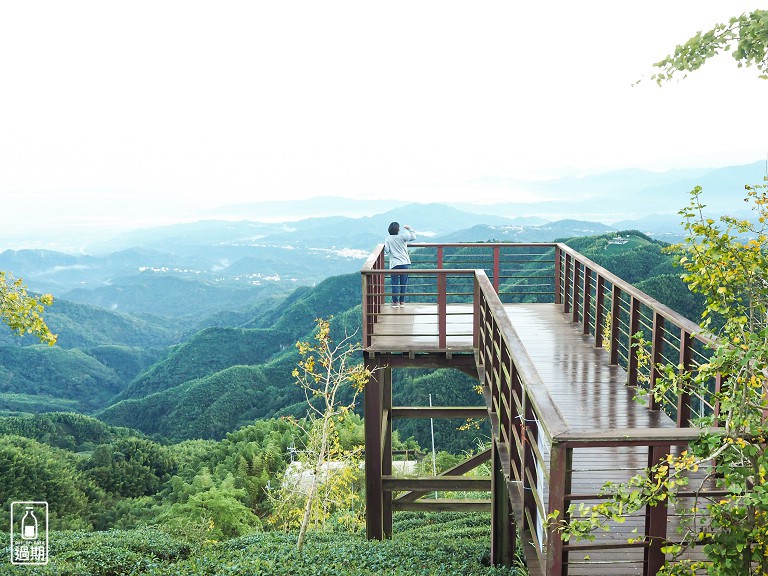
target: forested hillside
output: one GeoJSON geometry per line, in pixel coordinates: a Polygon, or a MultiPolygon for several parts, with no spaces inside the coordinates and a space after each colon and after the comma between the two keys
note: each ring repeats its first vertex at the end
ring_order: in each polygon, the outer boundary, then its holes
{"type": "MultiPolygon", "coordinates": [[[[293,343],[311,333],[315,318],[335,316],[333,325],[338,334],[360,330],[360,279],[358,273],[331,277],[313,287],[300,287],[288,295],[237,303],[240,311],[226,310],[198,320],[201,331],[185,331],[167,319],[141,317],[59,300],[50,312],[51,325],[59,329],[62,346],[50,350],[37,346],[20,346],[6,335],[7,345],[0,346],[0,407],[6,414],[58,410],[94,414],[111,424],[129,427],[163,439],[222,438],[226,433],[258,418],[302,414],[304,401],[290,374],[298,358],[293,343]]],[[[580,252],[690,318],[697,319],[701,304],[681,282],[663,243],[635,231],[621,232],[621,243],[616,242],[617,234],[570,238],[565,241],[580,252]]],[[[431,392],[435,403],[480,404],[469,377],[447,371],[416,372],[396,371],[395,401],[410,405],[426,405],[431,392]]],[[[451,451],[467,450],[473,440],[457,440],[451,432],[459,423],[440,422],[436,431],[439,447],[451,451]]],[[[399,423],[402,437],[414,436],[423,446],[428,440],[428,430],[417,421],[399,423]]]]}
{"type": "MultiPolygon", "coordinates": [[[[275,521],[273,490],[280,484],[291,459],[302,450],[307,437],[293,422],[306,414],[306,399],[291,374],[299,359],[295,341],[311,338],[316,318],[331,318],[332,336],[360,335],[360,275],[356,273],[330,277],[287,294],[237,302],[237,308],[218,310],[198,306],[195,321],[133,314],[59,300],[49,316],[63,343],[52,349],[5,337],[0,350],[0,496],[3,502],[27,492],[51,503],[52,529],[79,529],[65,540],[72,549],[83,548],[82,535],[94,530],[127,529],[123,543],[100,536],[89,546],[118,563],[136,561],[149,549],[165,555],[168,567],[201,561],[194,552],[195,543],[219,541],[239,542],[250,551],[246,565],[237,561],[238,570],[249,564],[260,537],[253,536],[275,521]],[[135,528],[161,524],[163,532],[135,528]],[[136,546],[133,537],[146,540],[146,547],[136,546]]],[[[622,232],[619,244],[614,233],[566,240],[568,244],[666,304],[695,319],[700,305],[680,281],[663,244],[637,232],[622,232]]],[[[393,372],[394,404],[416,406],[437,405],[483,405],[472,379],[459,371],[401,369],[393,372]]],[[[489,434],[486,424],[439,419],[433,422],[438,471],[453,466],[463,455],[483,449],[489,434]]],[[[433,436],[428,420],[406,419],[396,422],[395,449],[405,449],[431,475],[431,460],[423,458],[433,436]]],[[[363,426],[359,411],[337,424],[340,441],[346,449],[359,448],[363,440],[363,426]]],[[[354,505],[336,520],[346,526],[359,526],[361,509],[354,505]]],[[[481,545],[471,563],[463,565],[462,573],[491,574],[480,563],[481,545]]],[[[268,545],[290,554],[291,546],[267,534],[268,545]]],[[[470,532],[488,524],[482,515],[471,524],[470,532]]],[[[515,291],[517,279],[504,280],[503,288],[515,291]]],[[[0,511],[0,525],[7,524],[7,510],[0,511]]],[[[474,250],[468,247],[454,257],[461,259],[474,250]]],[[[429,517],[414,516],[414,522],[430,523],[429,517]]],[[[62,550],[58,563],[70,562],[62,550]]],[[[351,397],[351,388],[343,392],[345,402],[351,397]]]]}
{"type": "Polygon", "coordinates": [[[670,244],[653,239],[638,231],[633,230],[623,232],[583,238],[570,238],[565,241],[568,245],[646,293],[689,319],[696,321],[703,310],[703,298],[690,292],[680,277],[680,270],[675,267],[671,255],[663,250],[670,244]],[[616,243],[617,239],[627,243],[616,243]]]}

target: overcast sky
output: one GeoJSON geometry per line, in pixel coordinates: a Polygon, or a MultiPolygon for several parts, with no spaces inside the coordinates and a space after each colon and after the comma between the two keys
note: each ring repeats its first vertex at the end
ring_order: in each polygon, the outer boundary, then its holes
{"type": "Polygon", "coordinates": [[[760,4],[738,0],[558,1],[541,2],[365,1],[95,1],[20,2],[0,0],[0,225],[7,231],[28,226],[31,219],[51,225],[91,220],[117,225],[149,210],[160,219],[183,217],[196,209],[237,202],[334,194],[402,198],[420,201],[468,199],[483,202],[524,197],[513,188],[492,184],[510,178],[535,178],[627,167],[655,169],[747,163],[766,158],[768,85],[751,69],[737,69],[730,56],[708,65],[684,81],[659,88],[648,80],[632,88],[631,83],[654,72],[651,65],[695,32],[760,4]]]}

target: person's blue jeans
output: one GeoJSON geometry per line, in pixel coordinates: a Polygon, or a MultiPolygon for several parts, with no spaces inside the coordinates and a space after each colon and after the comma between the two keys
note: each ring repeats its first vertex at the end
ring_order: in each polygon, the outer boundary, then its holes
{"type": "MultiPolygon", "coordinates": [[[[408,281],[408,274],[392,274],[392,302],[395,304],[403,304],[408,281]]],[[[410,269],[410,264],[404,264],[402,265],[398,265],[392,268],[394,270],[410,269]]]]}

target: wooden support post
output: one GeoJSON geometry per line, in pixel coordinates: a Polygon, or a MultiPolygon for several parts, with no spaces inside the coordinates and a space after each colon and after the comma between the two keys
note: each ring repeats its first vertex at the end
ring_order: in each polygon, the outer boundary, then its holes
{"type": "Polygon", "coordinates": [[[365,360],[366,368],[372,371],[372,375],[365,388],[364,396],[365,442],[366,456],[365,461],[366,483],[366,533],[368,539],[382,540],[384,536],[383,513],[382,456],[381,422],[382,418],[382,392],[384,373],[392,368],[380,366],[379,362],[380,358],[377,354],[373,360],[366,356],[365,360]]]}
{"type": "Polygon", "coordinates": [[[637,385],[638,379],[638,354],[641,353],[637,346],[638,340],[634,337],[640,328],[640,302],[636,298],[632,297],[630,303],[629,333],[628,364],[628,375],[627,384],[633,387],[637,385]]]}
{"type": "Polygon", "coordinates": [[[605,279],[598,273],[596,280],[595,320],[594,321],[594,344],[596,348],[603,348],[603,325],[605,321],[604,307],[605,301],[605,279]]]}
{"type": "Polygon", "coordinates": [[[473,350],[477,352],[480,345],[480,332],[481,298],[482,293],[477,278],[477,274],[473,278],[473,288],[474,286],[473,295],[473,350]]]}
{"type": "MultiPolygon", "coordinates": [[[[691,334],[684,329],[681,329],[680,338],[680,348],[679,363],[681,367],[681,373],[690,372],[692,363],[692,353],[693,339],[691,334]]],[[[677,417],[677,426],[681,428],[690,426],[691,412],[691,396],[689,392],[683,392],[678,396],[677,417]]]]}
{"type": "MultiPolygon", "coordinates": [[[[644,568],[643,576],[655,576],[665,563],[665,555],[662,551],[662,547],[666,545],[667,531],[668,499],[658,502],[656,506],[646,506],[645,535],[647,543],[644,553],[644,568]]],[[[670,450],[670,446],[651,446],[649,450],[648,467],[650,468],[666,457],[670,450]]]]}
{"type": "MultiPolygon", "coordinates": [[[[718,372],[715,378],[715,395],[713,415],[713,424],[716,428],[720,426],[720,417],[721,405],[719,397],[722,387],[724,379],[721,373],[718,372]]],[[[766,415],[764,410],[764,420],[766,415]]]]}
{"type": "MultiPolygon", "coordinates": [[[[502,344],[501,334],[495,322],[492,326],[492,338],[491,347],[492,351],[490,360],[491,360],[490,366],[486,366],[486,376],[490,377],[491,392],[493,400],[492,410],[499,415],[499,419],[501,419],[502,403],[501,397],[500,366],[500,361],[499,354],[495,353],[502,344]]],[[[499,441],[502,440],[500,430],[500,436],[499,441]]]]}
{"type": "Polygon", "coordinates": [[[371,335],[373,331],[373,325],[372,318],[376,316],[373,310],[373,297],[368,293],[375,288],[375,285],[371,285],[374,278],[363,273],[361,276],[362,280],[362,333],[363,347],[369,347],[371,343],[371,335]]]}
{"type": "Polygon", "coordinates": [[[523,459],[522,474],[522,483],[524,491],[523,500],[523,511],[524,517],[521,521],[524,531],[535,532],[538,528],[537,523],[540,519],[538,513],[536,502],[533,491],[538,490],[537,481],[538,475],[536,454],[531,445],[538,443],[538,428],[531,402],[526,395],[524,410],[525,423],[522,432],[523,459]]]}
{"type": "MultiPolygon", "coordinates": [[[[383,440],[382,469],[382,475],[387,476],[392,476],[392,420],[391,416],[392,402],[392,369],[388,367],[383,371],[382,386],[382,405],[383,411],[387,416],[386,422],[382,423],[385,436],[383,440]]],[[[393,511],[392,500],[392,491],[385,491],[382,498],[383,510],[382,518],[384,538],[391,538],[392,534],[393,511]]]]}
{"type": "Polygon", "coordinates": [[[497,245],[493,245],[493,284],[494,290],[498,295],[500,284],[500,247],[497,245]]]}
{"type": "Polygon", "coordinates": [[[511,505],[507,483],[497,445],[494,442],[492,450],[492,466],[493,470],[492,481],[492,506],[491,529],[491,561],[493,565],[512,566],[515,554],[516,525],[511,505]]]}
{"type": "MultiPolygon", "coordinates": [[[[386,303],[385,299],[386,285],[385,287],[386,279],[385,275],[377,274],[374,278],[376,295],[374,299],[373,309],[374,313],[373,324],[377,322],[379,313],[386,303]]],[[[383,250],[382,250],[377,260],[375,270],[381,270],[385,269],[385,258],[383,250]]]]}
{"type": "Polygon", "coordinates": [[[658,368],[663,359],[665,321],[664,317],[654,311],[653,320],[653,331],[651,357],[649,395],[650,395],[649,406],[650,410],[658,410],[661,404],[655,400],[654,393],[656,386],[656,380],[661,377],[658,368]]]}
{"type": "Polygon", "coordinates": [[[611,317],[610,344],[610,365],[618,365],[619,361],[619,342],[620,332],[621,294],[622,292],[620,288],[614,284],[612,288],[611,317]]]}
{"type": "Polygon", "coordinates": [[[582,301],[581,288],[579,281],[579,275],[581,266],[578,261],[574,261],[573,268],[573,278],[570,283],[572,287],[573,294],[572,303],[572,322],[578,322],[579,318],[579,309],[580,301],[582,301]]]}
{"type": "Polygon", "coordinates": [[[516,365],[513,360],[511,365],[510,384],[511,393],[510,397],[512,418],[511,427],[511,443],[507,448],[510,459],[510,478],[516,480],[522,480],[524,472],[523,467],[523,450],[519,447],[524,446],[523,436],[525,432],[524,411],[524,396],[525,392],[522,385],[516,365]],[[515,400],[516,397],[521,406],[521,411],[518,412],[515,400]],[[518,442],[521,444],[518,448],[518,442]]]}
{"type": "Polygon", "coordinates": [[[438,347],[444,350],[447,346],[447,278],[445,273],[438,273],[437,280],[437,288],[438,292],[437,296],[438,314],[438,347]]]}
{"type": "MultiPolygon", "coordinates": [[[[572,465],[573,449],[559,443],[553,443],[551,448],[549,498],[547,513],[559,512],[559,519],[567,520],[566,496],[571,492],[570,472],[572,465]]],[[[556,526],[551,526],[547,534],[547,543],[546,576],[564,576],[567,572],[567,550],[564,549],[562,537],[556,526]]]]}
{"type": "Polygon", "coordinates": [[[503,383],[503,395],[504,401],[501,407],[504,413],[500,415],[499,419],[500,423],[500,429],[504,430],[503,436],[506,441],[507,454],[511,454],[514,443],[513,431],[517,413],[515,409],[512,392],[513,380],[517,377],[516,370],[514,363],[510,355],[508,348],[504,347],[501,350],[501,375],[503,383]],[[506,370],[506,376],[503,374],[506,370]]]}
{"type": "Polygon", "coordinates": [[[587,336],[590,332],[590,325],[591,295],[591,278],[592,272],[585,264],[584,268],[583,287],[583,302],[582,325],[583,323],[582,333],[587,336]]]}
{"type": "Polygon", "coordinates": [[[562,288],[561,274],[562,270],[561,265],[562,252],[559,245],[555,245],[554,256],[554,292],[555,304],[560,305],[562,302],[562,296],[561,292],[562,288]]]}
{"type": "Polygon", "coordinates": [[[563,313],[568,314],[571,310],[571,301],[570,296],[572,287],[571,282],[571,271],[572,257],[567,253],[565,254],[564,273],[563,278],[564,282],[563,291],[563,313]]]}

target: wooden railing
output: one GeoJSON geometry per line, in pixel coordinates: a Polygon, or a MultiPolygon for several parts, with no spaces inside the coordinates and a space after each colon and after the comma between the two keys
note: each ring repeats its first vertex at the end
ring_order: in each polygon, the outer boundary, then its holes
{"type": "MultiPolygon", "coordinates": [[[[667,532],[670,512],[665,501],[638,516],[640,524],[635,541],[564,544],[558,532],[544,530],[546,514],[557,511],[566,520],[570,504],[600,502],[601,494],[572,493],[575,452],[595,448],[645,448],[649,466],[659,462],[676,448],[686,446],[703,431],[698,428],[690,428],[693,416],[710,414],[717,409],[711,397],[714,390],[680,395],[657,404],[651,399],[648,409],[664,409],[677,421],[677,428],[596,430],[592,432],[575,431],[563,417],[531,360],[487,278],[479,272],[476,277],[479,320],[478,356],[491,417],[493,440],[501,453],[505,476],[509,479],[520,533],[525,535],[526,555],[531,573],[558,576],[566,573],[569,555],[594,553],[599,550],[644,547],[643,575],[654,575],[666,561],[661,548],[675,537],[667,532]]],[[[696,325],[566,246],[559,243],[556,247],[557,302],[573,321],[581,323],[584,334],[591,335],[597,348],[603,346],[604,332],[610,348],[609,363],[624,365],[628,375],[628,385],[642,387],[644,381],[651,388],[658,377],[654,364],[669,361],[688,371],[706,359],[703,351],[695,346],[708,341],[698,333],[696,325]],[[638,355],[644,353],[633,344],[639,332],[646,333],[653,363],[646,366],[647,375],[638,370],[638,355]]]]}
{"type": "MultiPolygon", "coordinates": [[[[409,288],[410,300],[438,303],[440,344],[451,340],[447,320],[451,303],[471,303],[473,347],[490,417],[495,455],[503,470],[531,574],[566,575],[570,555],[600,550],[643,549],[642,575],[654,576],[666,560],[661,548],[674,538],[668,531],[669,512],[666,501],[637,515],[638,531],[633,542],[563,543],[559,533],[546,529],[546,515],[556,511],[566,520],[570,504],[593,503],[604,497],[598,494],[573,493],[574,461],[582,451],[598,448],[645,450],[649,467],[694,440],[703,431],[696,427],[696,417],[718,412],[714,399],[719,383],[714,381],[707,390],[665,396],[659,403],[649,394],[648,410],[664,410],[678,425],[674,428],[625,428],[587,432],[573,429],[561,413],[509,319],[503,305],[510,302],[555,302],[596,346],[607,348],[606,362],[623,366],[627,374],[627,385],[638,388],[640,396],[653,391],[659,375],[655,366],[669,362],[687,372],[706,360],[708,338],[698,333],[698,326],[563,244],[466,244],[436,245],[426,244],[414,251],[412,274],[423,280],[409,288]]],[[[383,253],[379,246],[363,268],[364,346],[369,346],[377,323],[387,311],[384,307],[388,295],[383,253]]]]}
{"type": "Polygon", "coordinates": [[[610,353],[610,364],[622,366],[628,372],[628,384],[646,389],[651,409],[660,408],[677,421],[678,427],[688,427],[695,418],[719,412],[714,398],[720,382],[711,382],[709,388],[676,397],[667,396],[657,403],[652,392],[659,377],[657,366],[669,364],[680,367],[681,371],[690,371],[707,360],[707,345],[711,344],[710,337],[701,333],[700,327],[565,245],[558,243],[555,264],[558,289],[556,301],[571,318],[582,325],[584,334],[593,336],[595,347],[607,347],[610,353]],[[646,342],[646,349],[639,347],[642,340],[646,342]],[[640,365],[646,365],[644,374],[640,369],[640,365]]]}
{"type": "MultiPolygon", "coordinates": [[[[438,337],[442,349],[450,344],[451,339],[472,335],[461,321],[460,316],[471,317],[474,294],[473,279],[476,270],[482,270],[489,278],[494,290],[504,302],[554,302],[556,295],[554,268],[555,262],[555,244],[478,243],[446,244],[414,243],[412,247],[412,266],[408,271],[409,280],[406,299],[413,304],[428,303],[437,304],[437,321],[434,331],[420,335],[438,337]],[[466,309],[448,310],[450,304],[468,304],[466,309]],[[451,324],[460,327],[451,331],[451,324]]],[[[382,318],[393,313],[385,306],[391,299],[389,276],[403,272],[386,269],[382,245],[378,245],[362,268],[363,318],[363,340],[365,348],[371,345],[375,324],[382,318]]],[[[397,332],[389,332],[390,336],[397,336],[397,332]]]]}

